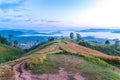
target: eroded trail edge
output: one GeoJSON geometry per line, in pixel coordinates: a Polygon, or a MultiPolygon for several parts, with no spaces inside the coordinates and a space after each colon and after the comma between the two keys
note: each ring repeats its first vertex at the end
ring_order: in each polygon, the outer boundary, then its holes
{"type": "MultiPolygon", "coordinates": [[[[25,63],[26,65],[26,61],[27,60],[23,61],[20,63],[14,66],[14,80],[69,80],[69,76],[72,74],[69,74],[66,70],[65,72],[64,68],[60,67],[58,73],[56,74],[43,74],[37,75],[33,74],[28,70],[26,68],[25,63]]],[[[79,73],[75,73],[77,74],[74,74],[74,79],[77,80],[85,80],[84,76],[83,78],[79,73]]]]}

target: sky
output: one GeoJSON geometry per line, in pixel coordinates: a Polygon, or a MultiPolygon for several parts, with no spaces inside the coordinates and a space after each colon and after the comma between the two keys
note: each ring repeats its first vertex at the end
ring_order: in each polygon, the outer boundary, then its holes
{"type": "Polygon", "coordinates": [[[94,28],[120,28],[120,4],[120,0],[0,0],[0,28],[7,29],[25,29],[44,30],[52,30],[69,29],[75,29],[94,28]]]}

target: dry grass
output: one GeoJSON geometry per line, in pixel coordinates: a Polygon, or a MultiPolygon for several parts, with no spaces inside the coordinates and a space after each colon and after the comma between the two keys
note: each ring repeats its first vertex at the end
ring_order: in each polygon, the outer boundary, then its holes
{"type": "Polygon", "coordinates": [[[13,73],[12,71],[12,67],[8,65],[0,65],[0,80],[8,80],[12,77],[13,73]]]}
{"type": "Polygon", "coordinates": [[[57,54],[59,55],[54,55],[49,57],[50,62],[53,62],[59,65],[59,67],[61,67],[65,68],[66,71],[72,71],[72,75],[74,73],[77,73],[78,72],[75,67],[81,63],[85,62],[83,61],[85,60],[78,58],[80,57],[68,55],[61,54],[57,54]]]}
{"type": "Polygon", "coordinates": [[[61,44],[62,48],[63,48],[68,51],[70,52],[79,54],[82,53],[86,55],[94,56],[105,60],[109,60],[113,61],[118,62],[120,63],[120,57],[116,56],[111,56],[98,51],[90,49],[91,48],[87,48],[73,43],[67,42],[67,44],[63,43],[61,44]]]}

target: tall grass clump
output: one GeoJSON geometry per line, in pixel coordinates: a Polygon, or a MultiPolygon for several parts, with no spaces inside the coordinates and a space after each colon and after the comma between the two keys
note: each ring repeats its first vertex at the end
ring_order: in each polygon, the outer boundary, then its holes
{"type": "Polygon", "coordinates": [[[31,58],[27,63],[27,67],[31,69],[41,64],[43,64],[46,59],[46,55],[38,55],[36,56],[31,58]]]}

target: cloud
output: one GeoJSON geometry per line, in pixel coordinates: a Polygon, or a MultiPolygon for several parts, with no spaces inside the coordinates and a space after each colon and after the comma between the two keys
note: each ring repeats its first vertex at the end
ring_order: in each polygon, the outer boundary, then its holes
{"type": "Polygon", "coordinates": [[[73,22],[77,24],[77,25],[86,26],[98,27],[107,28],[120,28],[120,8],[119,10],[120,6],[120,0],[100,0],[99,3],[98,3],[95,5],[94,6],[82,11],[83,12],[78,12],[78,14],[74,14],[74,15],[72,14],[71,18],[74,20],[70,20],[73,22]]]}
{"type": "Polygon", "coordinates": [[[0,0],[0,9],[5,10],[5,9],[9,9],[17,7],[23,4],[26,0],[0,0]]]}
{"type": "Polygon", "coordinates": [[[2,24],[7,25],[7,22],[14,28],[13,26],[23,26],[23,28],[28,28],[31,26],[37,27],[36,26],[41,29],[41,25],[45,25],[49,30],[49,26],[59,26],[60,28],[63,26],[68,27],[66,28],[76,27],[81,28],[80,26],[86,27],[90,26],[95,27],[106,27],[110,28],[111,26],[114,27],[118,27],[120,28],[120,7],[119,2],[120,4],[120,0],[0,0],[0,22],[6,22],[2,24]]]}
{"type": "Polygon", "coordinates": [[[0,20],[0,22],[4,22],[2,23],[6,22],[10,22],[11,20],[12,19],[4,18],[0,20]]]}
{"type": "Polygon", "coordinates": [[[54,21],[50,20],[46,22],[53,23],[60,23],[62,21],[54,21]]]}
{"type": "Polygon", "coordinates": [[[60,23],[62,21],[53,20],[42,19],[39,21],[43,22],[52,23],[60,23]]]}
{"type": "Polygon", "coordinates": [[[17,18],[22,17],[24,17],[24,15],[14,15],[13,17],[17,18]]]}

